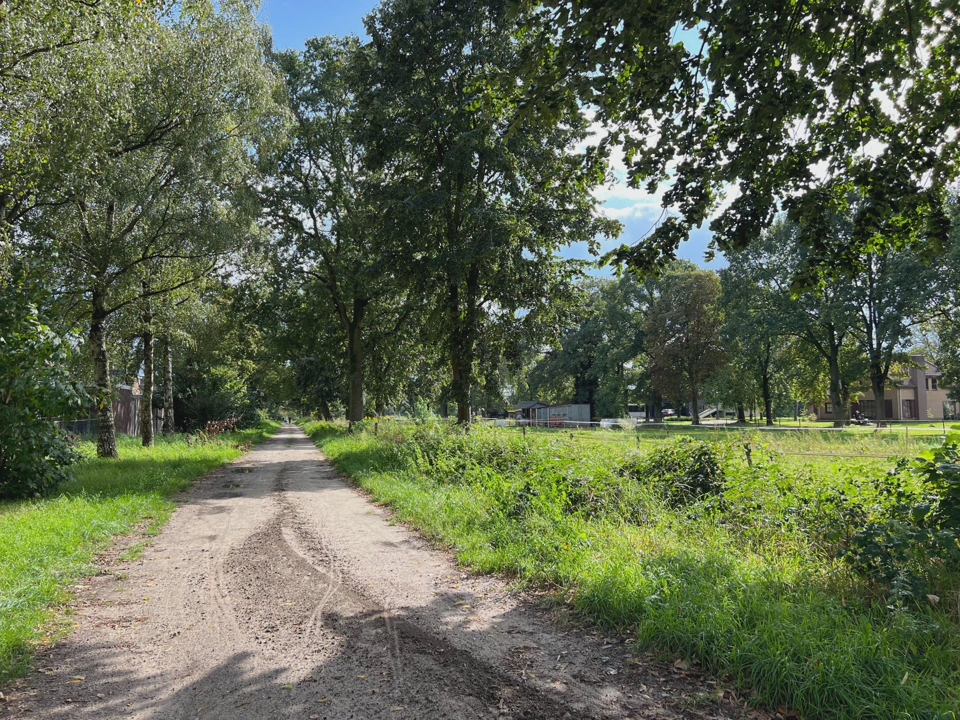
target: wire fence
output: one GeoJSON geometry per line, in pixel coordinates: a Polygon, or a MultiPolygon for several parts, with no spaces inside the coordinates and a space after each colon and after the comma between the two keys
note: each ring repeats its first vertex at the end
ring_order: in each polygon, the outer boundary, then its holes
{"type": "MultiPolygon", "coordinates": [[[[872,423],[853,423],[844,427],[837,427],[817,425],[804,425],[801,421],[796,424],[783,423],[780,419],[773,426],[757,422],[740,423],[734,420],[722,421],[703,421],[697,425],[684,421],[650,421],[627,418],[593,421],[563,420],[556,419],[544,420],[521,420],[509,418],[475,417],[472,422],[493,425],[499,427],[524,427],[540,429],[623,429],[680,431],[684,432],[713,430],[739,432],[792,432],[841,433],[853,431],[872,434],[910,432],[912,426],[903,423],[879,425],[872,423]]],[[[913,423],[914,431],[946,432],[951,429],[945,420],[913,423]]]]}
{"type": "Polygon", "coordinates": [[[793,433],[810,438],[812,434],[837,440],[841,437],[868,442],[878,441],[890,448],[891,452],[851,452],[850,447],[838,447],[836,451],[824,449],[801,451],[785,448],[773,448],[772,454],[796,457],[847,459],[894,460],[940,443],[949,431],[944,423],[941,427],[914,429],[912,438],[910,426],[864,427],[850,433],[850,428],[787,426],[761,426],[714,422],[695,425],[677,422],[640,422],[625,419],[614,421],[545,421],[490,418],[478,418],[474,420],[482,427],[546,436],[568,434],[572,442],[617,443],[618,436],[626,443],[635,444],[639,448],[642,442],[680,435],[742,436],[746,455],[763,452],[762,448],[752,446],[749,438],[765,433],[793,433]],[[600,434],[599,429],[612,431],[600,434]]]}

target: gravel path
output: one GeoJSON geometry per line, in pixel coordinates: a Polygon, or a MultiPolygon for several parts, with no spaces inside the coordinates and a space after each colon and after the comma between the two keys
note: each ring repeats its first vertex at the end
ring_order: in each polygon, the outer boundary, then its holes
{"type": "Polygon", "coordinates": [[[102,573],[76,588],[74,632],[55,647],[37,654],[34,672],[6,690],[0,716],[66,719],[121,718],[208,718],[266,720],[274,718],[449,718],[459,720],[479,718],[726,718],[748,716],[737,699],[684,667],[647,662],[630,654],[624,637],[606,637],[564,621],[531,599],[506,591],[504,580],[461,572],[450,554],[432,548],[342,479],[298,427],[285,426],[271,439],[198,483],[160,534],[136,561],[120,562],[114,554],[103,559],[102,573]]]}

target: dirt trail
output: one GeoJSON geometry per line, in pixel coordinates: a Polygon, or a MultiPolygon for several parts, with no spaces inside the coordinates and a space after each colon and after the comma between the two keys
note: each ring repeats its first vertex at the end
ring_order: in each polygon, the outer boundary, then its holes
{"type": "Polygon", "coordinates": [[[9,688],[0,716],[61,719],[114,718],[213,718],[232,719],[311,718],[543,718],[740,718],[734,704],[714,702],[718,687],[679,670],[632,660],[623,638],[607,638],[565,624],[538,605],[506,591],[502,579],[472,576],[458,569],[449,554],[431,548],[408,529],[390,523],[390,515],[343,481],[298,427],[288,426],[242,459],[215,472],[196,485],[160,535],[135,562],[105,564],[103,573],[77,589],[75,631],[55,648],[37,655],[35,672],[9,688]]]}

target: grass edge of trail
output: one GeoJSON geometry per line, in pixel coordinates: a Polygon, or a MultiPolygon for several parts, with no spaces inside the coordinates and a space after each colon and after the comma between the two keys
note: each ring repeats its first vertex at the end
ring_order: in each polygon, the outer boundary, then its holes
{"type": "Polygon", "coordinates": [[[855,595],[857,580],[843,581],[845,590],[828,589],[829,573],[791,557],[772,558],[750,552],[739,558],[724,531],[712,531],[707,523],[677,521],[677,516],[642,527],[558,517],[546,512],[510,535],[497,520],[492,493],[502,493],[508,483],[479,455],[470,481],[452,484],[430,476],[416,446],[403,446],[408,430],[381,424],[378,436],[363,427],[349,434],[345,426],[303,423],[304,429],[335,466],[427,539],[453,550],[460,563],[478,572],[501,572],[523,583],[553,589],[556,598],[591,622],[635,635],[642,648],[701,663],[704,672],[739,688],[763,709],[792,708],[806,720],[951,720],[960,704],[960,635],[955,622],[934,611],[890,612],[855,595]]]}
{"type": "Polygon", "coordinates": [[[141,448],[139,438],[122,436],[118,437],[119,460],[92,458],[89,443],[80,444],[87,457],[73,468],[73,478],[48,496],[25,501],[0,503],[0,686],[29,672],[34,649],[53,643],[71,630],[70,585],[97,572],[95,555],[112,546],[117,539],[139,528],[147,535],[157,534],[176,508],[172,495],[189,489],[198,478],[245,454],[233,445],[257,444],[269,438],[281,427],[278,423],[261,422],[256,428],[225,433],[211,443],[187,445],[182,435],[158,436],[154,448],[141,448]]]}

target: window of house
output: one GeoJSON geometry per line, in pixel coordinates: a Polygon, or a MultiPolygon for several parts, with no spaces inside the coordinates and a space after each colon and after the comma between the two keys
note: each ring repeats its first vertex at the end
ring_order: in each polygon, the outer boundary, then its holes
{"type": "Polygon", "coordinates": [[[877,405],[875,400],[861,400],[859,404],[860,406],[860,411],[862,415],[868,418],[877,418],[877,405]]]}
{"type": "Polygon", "coordinates": [[[829,402],[827,402],[826,404],[825,402],[824,410],[825,414],[832,414],[833,412],[833,404],[829,402]]]}
{"type": "Polygon", "coordinates": [[[930,378],[931,388],[933,391],[938,390],[938,378],[934,377],[935,378],[930,378]]]}

